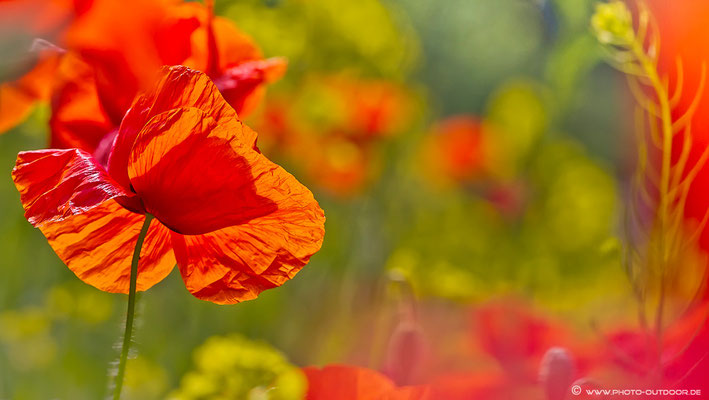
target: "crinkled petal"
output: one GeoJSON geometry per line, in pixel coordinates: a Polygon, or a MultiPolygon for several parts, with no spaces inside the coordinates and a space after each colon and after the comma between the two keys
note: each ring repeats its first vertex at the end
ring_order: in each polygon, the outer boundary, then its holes
{"type": "Polygon", "coordinates": [[[146,209],[174,231],[172,239],[181,273],[189,291],[199,298],[225,304],[254,298],[263,290],[278,286],[294,276],[320,247],[324,236],[324,215],[311,193],[293,177],[250,147],[245,147],[232,132],[240,126],[237,120],[226,120],[220,125],[197,108],[174,110],[161,114],[152,119],[139,135],[130,158],[129,171],[132,186],[144,202],[146,209]]]}
{"type": "MultiPolygon", "coordinates": [[[[154,88],[137,98],[121,123],[118,136],[108,163],[108,169],[111,175],[120,183],[127,187],[130,183],[127,171],[128,159],[137,136],[150,119],[159,114],[177,108],[196,108],[207,114],[219,124],[227,120],[237,120],[237,113],[228,105],[212,82],[206,75],[183,66],[164,67],[154,88]]],[[[257,135],[251,129],[236,128],[232,133],[243,143],[255,148],[257,135]]]]}
{"type": "MultiPolygon", "coordinates": [[[[142,200],[147,210],[167,226],[177,232],[190,235],[206,233],[230,226],[245,223],[254,218],[270,214],[278,208],[275,202],[258,194],[255,185],[258,178],[253,169],[255,164],[267,162],[262,156],[251,148],[243,147],[232,133],[242,127],[237,120],[227,120],[218,125],[216,120],[196,108],[175,109],[154,117],[143,129],[135,142],[128,167],[131,184],[142,200]]],[[[262,173],[270,173],[278,167],[270,163],[262,173]]]]}
{"type": "Polygon", "coordinates": [[[280,286],[296,274],[320,248],[324,234],[322,210],[314,203],[310,207],[291,204],[289,209],[285,204],[279,204],[283,208],[265,217],[258,218],[244,224],[201,235],[188,235],[172,234],[172,241],[180,271],[188,291],[198,298],[220,304],[231,304],[255,298],[264,290],[280,286]]]}
{"type": "MultiPolygon", "coordinates": [[[[41,225],[40,229],[59,258],[84,282],[104,291],[118,293],[128,293],[132,257],[145,216],[129,211],[114,200],[108,200],[80,214],[70,216],[60,221],[52,221],[41,225]]],[[[153,220],[151,224],[141,251],[138,270],[137,289],[141,291],[146,290],[166,277],[175,266],[175,259],[171,247],[169,230],[157,221],[153,220]]]]}
{"type": "MultiPolygon", "coordinates": [[[[135,200],[110,178],[104,169],[86,152],[76,149],[63,150],[43,150],[19,153],[13,176],[28,220],[42,231],[51,246],[64,263],[83,281],[105,291],[127,293],[132,253],[145,216],[130,211],[117,202],[128,203],[135,200]]],[[[169,230],[155,221],[150,229],[143,248],[139,268],[138,289],[144,290],[161,280],[168,274],[174,265],[174,256],[170,247],[169,230]]]]}
{"type": "Polygon", "coordinates": [[[21,152],[18,156],[12,177],[20,194],[26,217],[30,223],[37,227],[51,221],[60,221],[71,216],[80,214],[111,199],[118,199],[128,202],[134,198],[113,181],[93,157],[84,151],[76,149],[58,150],[49,150],[21,152]]]}

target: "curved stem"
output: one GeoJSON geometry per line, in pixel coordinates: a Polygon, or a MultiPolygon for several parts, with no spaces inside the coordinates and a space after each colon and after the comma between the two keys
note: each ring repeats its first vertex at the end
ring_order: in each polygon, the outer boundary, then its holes
{"type": "Polygon", "coordinates": [[[119,400],[120,398],[128,355],[131,341],[133,324],[135,313],[135,309],[137,285],[138,265],[141,251],[148,229],[153,218],[151,214],[147,214],[139,235],[133,255],[131,264],[128,306],[125,329],[119,362],[118,371],[116,377],[113,399],[119,400]]]}

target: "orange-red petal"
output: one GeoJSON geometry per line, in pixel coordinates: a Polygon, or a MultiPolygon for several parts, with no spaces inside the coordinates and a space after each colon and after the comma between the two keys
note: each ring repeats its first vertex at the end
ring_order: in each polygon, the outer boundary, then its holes
{"type": "MultiPolygon", "coordinates": [[[[207,114],[218,123],[227,120],[237,120],[237,114],[225,101],[215,86],[206,75],[182,66],[174,66],[162,70],[153,89],[137,98],[124,118],[120,128],[118,137],[108,163],[108,169],[111,175],[126,188],[130,185],[127,169],[129,156],[135,140],[139,133],[151,118],[163,112],[178,108],[196,108],[207,114]]],[[[256,133],[249,129],[241,129],[234,133],[242,143],[255,147],[257,138],[256,133]]]]}
{"type": "MultiPolygon", "coordinates": [[[[246,223],[251,219],[270,214],[277,209],[275,202],[257,194],[255,184],[258,178],[253,172],[253,165],[264,162],[265,158],[249,147],[243,147],[234,133],[242,129],[239,120],[226,120],[219,123],[197,108],[181,108],[160,114],[152,119],[143,129],[136,140],[129,161],[128,170],[132,187],[142,200],[147,210],[167,226],[177,232],[191,235],[207,233],[230,226],[246,223]]],[[[264,170],[263,174],[275,174],[270,170],[264,170]]],[[[269,164],[272,169],[278,168],[273,164],[269,164]]]]}
{"type": "Polygon", "coordinates": [[[31,224],[38,227],[49,221],[60,221],[73,215],[78,215],[111,199],[128,200],[131,196],[113,181],[93,157],[84,151],[76,149],[58,150],[51,149],[19,153],[13,173],[13,179],[20,194],[26,217],[31,224]]]}
{"type": "Polygon", "coordinates": [[[118,125],[138,92],[152,82],[153,75],[163,64],[179,62],[189,53],[189,36],[196,25],[173,19],[171,10],[178,2],[174,0],[125,0],[121,1],[109,0],[93,0],[84,14],[73,23],[67,34],[68,47],[78,52],[95,70],[98,93],[105,110],[114,124],[118,125]],[[167,41],[167,35],[172,36],[167,41]]]}
{"type": "Polygon", "coordinates": [[[279,57],[275,57],[264,60],[260,60],[248,61],[228,68],[222,72],[220,76],[214,78],[214,81],[227,102],[242,116],[250,114],[260,102],[265,90],[264,84],[276,81],[284,75],[287,67],[287,63],[286,59],[279,57]]]}
{"type": "MultiPolygon", "coordinates": [[[[131,257],[145,215],[129,211],[117,202],[127,202],[132,198],[111,179],[102,167],[86,152],[76,149],[63,150],[45,150],[20,153],[12,176],[21,196],[27,219],[41,230],[60,259],[83,281],[105,291],[126,293],[128,289],[131,257]]],[[[165,277],[175,264],[169,240],[169,231],[157,222],[149,230],[142,252],[139,266],[138,289],[145,290],[165,277]]]]}
{"type": "Polygon", "coordinates": [[[254,150],[226,137],[234,129],[228,124],[215,126],[213,121],[194,109],[169,112],[154,118],[136,142],[130,165],[131,183],[144,201],[147,209],[170,228],[185,235],[174,233],[172,239],[179,267],[188,290],[198,298],[222,304],[228,304],[255,298],[263,290],[279,286],[296,274],[320,248],[324,234],[324,215],[310,191],[285,171],[254,150]]]}
{"type": "MultiPolygon", "coordinates": [[[[81,214],[77,214],[58,222],[49,222],[39,227],[58,257],[84,282],[104,291],[118,293],[128,293],[130,274],[131,260],[145,216],[129,211],[114,200],[109,200],[81,214]]],[[[138,271],[137,290],[143,291],[148,289],[165,278],[175,266],[175,258],[171,247],[169,230],[155,220],[151,224],[141,251],[138,271]]]]}
{"type": "MultiPolygon", "coordinates": [[[[223,71],[231,66],[248,61],[257,60],[262,58],[261,52],[251,38],[243,32],[239,30],[231,20],[216,16],[212,21],[211,28],[213,32],[216,46],[218,65],[216,66],[219,71],[223,71]]],[[[191,56],[185,61],[185,65],[207,72],[210,57],[207,37],[209,25],[207,9],[201,5],[193,3],[184,5],[185,9],[190,6],[190,11],[200,22],[201,26],[194,30],[191,37],[191,56]]]]}
{"type": "Polygon", "coordinates": [[[99,101],[93,69],[74,54],[66,54],[61,61],[51,104],[52,110],[50,121],[51,134],[50,147],[55,148],[78,148],[93,154],[99,146],[104,137],[116,128],[105,113],[99,101]]]}
{"type": "Polygon", "coordinates": [[[393,382],[383,375],[375,371],[364,368],[340,365],[332,365],[320,369],[309,367],[304,369],[309,385],[306,400],[431,400],[429,388],[424,386],[408,387],[397,387],[393,382]]]}
{"type": "Polygon", "coordinates": [[[39,57],[41,57],[37,63],[29,72],[19,79],[13,82],[0,83],[0,133],[7,131],[20,123],[28,116],[36,102],[48,99],[50,94],[51,82],[55,75],[59,59],[59,55],[46,52],[39,57]]]}

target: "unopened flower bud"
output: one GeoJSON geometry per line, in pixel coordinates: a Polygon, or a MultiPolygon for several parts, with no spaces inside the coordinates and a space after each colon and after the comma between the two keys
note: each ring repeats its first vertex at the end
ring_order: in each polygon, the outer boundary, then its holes
{"type": "Polygon", "coordinates": [[[539,379],[544,388],[548,400],[561,400],[565,399],[569,388],[576,374],[575,364],[570,354],[566,349],[559,347],[551,347],[544,355],[541,362],[539,370],[539,379]]]}

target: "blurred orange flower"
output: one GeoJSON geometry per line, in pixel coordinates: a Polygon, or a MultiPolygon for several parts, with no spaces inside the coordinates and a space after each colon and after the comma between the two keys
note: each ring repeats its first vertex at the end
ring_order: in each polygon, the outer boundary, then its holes
{"type": "Polygon", "coordinates": [[[3,97],[4,106],[0,113],[0,131],[9,129],[21,120],[13,110],[19,107],[28,110],[35,101],[52,97],[51,146],[65,148],[75,147],[93,153],[103,144],[97,156],[100,160],[105,157],[122,119],[137,93],[149,85],[155,72],[163,65],[183,64],[206,72],[214,81],[227,101],[242,116],[249,113],[262,97],[265,83],[277,80],[285,71],[286,62],[279,58],[265,60],[251,39],[239,31],[229,20],[212,16],[212,8],[199,3],[183,3],[177,0],[129,1],[96,0],[85,6],[83,12],[74,19],[62,37],[60,44],[66,50],[55,51],[59,66],[40,75],[34,72],[9,85],[22,88],[41,88],[43,93],[32,96],[3,97]],[[124,18],[116,17],[128,13],[124,18]]]}
{"type": "Polygon", "coordinates": [[[3,64],[0,73],[0,133],[9,130],[27,117],[35,102],[48,100],[51,92],[51,84],[58,61],[58,48],[52,48],[48,41],[60,40],[67,27],[76,16],[75,8],[81,7],[82,0],[16,0],[0,2],[0,46],[3,50],[3,64]]]}
{"type": "Polygon", "coordinates": [[[306,400],[434,400],[430,393],[430,389],[426,386],[407,386],[397,387],[393,382],[383,375],[375,371],[359,367],[340,365],[330,365],[321,369],[309,367],[303,369],[306,375],[309,384],[306,400]]]}
{"type": "Polygon", "coordinates": [[[257,125],[263,134],[263,143],[267,152],[278,152],[298,165],[311,181],[335,195],[345,197],[355,195],[376,177],[382,160],[378,153],[378,148],[385,140],[405,131],[411,124],[414,114],[414,106],[411,94],[405,87],[388,81],[362,79],[344,75],[312,77],[296,91],[283,94],[279,97],[269,99],[261,113],[257,116],[257,125]]]}
{"type": "Polygon", "coordinates": [[[324,214],[308,189],[281,168],[265,158],[256,147],[256,133],[242,123],[206,75],[183,66],[164,68],[153,89],[137,97],[122,122],[105,169],[94,157],[80,149],[31,151],[20,153],[13,174],[28,220],[42,231],[57,254],[80,279],[104,291],[128,293],[131,255],[146,213],[154,215],[157,221],[150,226],[140,258],[137,288],[144,291],[161,280],[171,271],[176,261],[188,290],[196,297],[223,305],[255,298],[263,290],[279,286],[296,274],[320,248],[324,234],[324,214]]]}
{"type": "Polygon", "coordinates": [[[433,170],[444,177],[458,183],[462,183],[470,180],[481,174],[484,163],[483,144],[483,125],[475,116],[461,115],[443,120],[434,127],[431,134],[424,145],[424,149],[429,157],[429,163],[433,170]]]}

